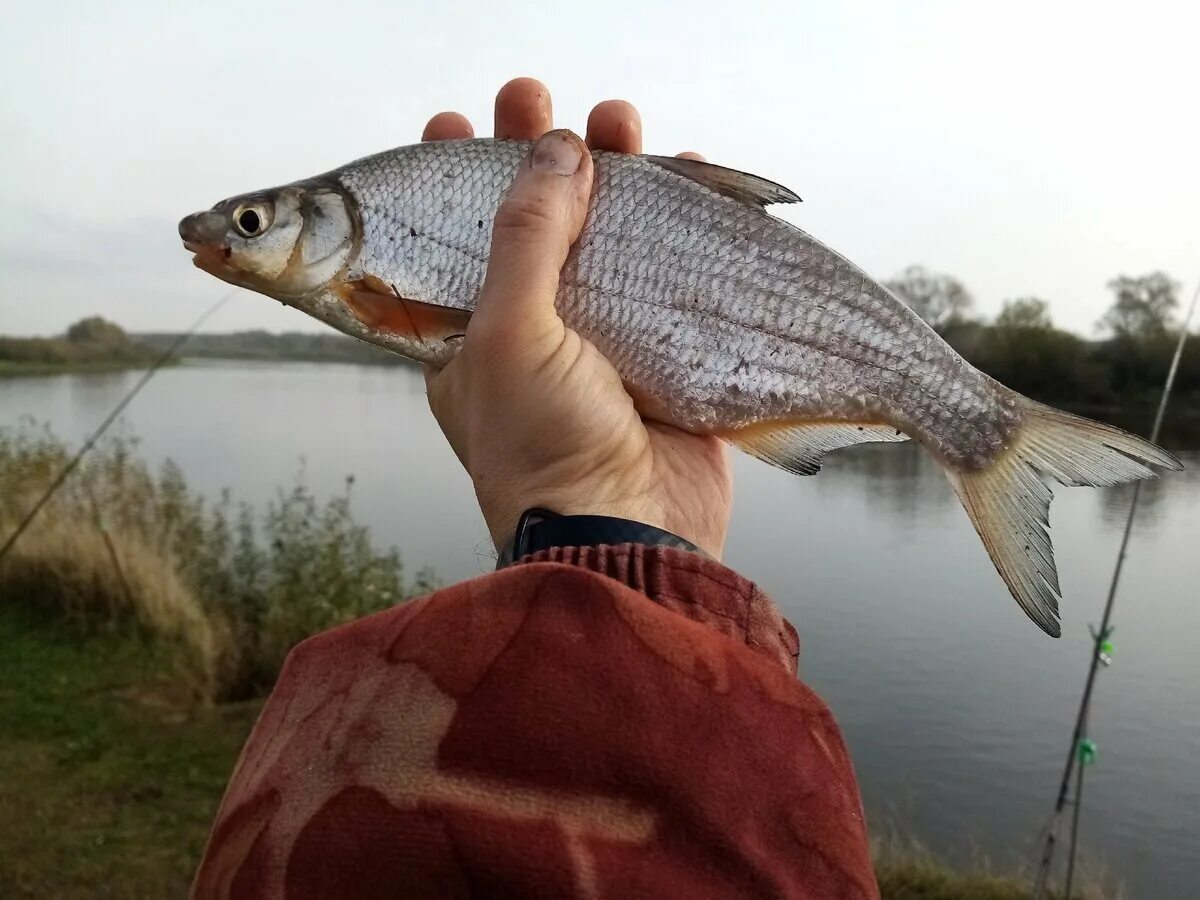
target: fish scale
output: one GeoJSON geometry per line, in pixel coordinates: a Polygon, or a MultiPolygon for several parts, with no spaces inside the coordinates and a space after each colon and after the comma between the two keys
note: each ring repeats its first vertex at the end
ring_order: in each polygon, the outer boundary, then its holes
{"type": "MultiPolygon", "coordinates": [[[[798,201],[790,191],[763,179],[696,161],[594,152],[594,185],[583,229],[561,272],[556,306],[564,322],[594,343],[619,372],[643,415],[696,433],[721,435],[744,450],[796,474],[813,474],[828,451],[864,441],[918,440],[942,465],[1002,578],[1028,615],[1050,634],[1057,635],[1059,585],[1047,529],[1050,494],[1040,475],[1068,484],[1108,485],[1153,475],[1150,465],[1179,469],[1175,458],[1134,435],[1035,403],[1005,387],[964,360],[886,288],[835,251],[765,210],[768,203],[798,201]]],[[[280,299],[353,336],[435,366],[447,364],[458,348],[485,278],[495,215],[530,145],[521,141],[466,140],[420,144],[367,157],[308,181],[234,198],[182,220],[180,232],[199,265],[219,277],[280,299]],[[249,226],[266,227],[249,234],[238,216],[250,209],[249,226]]]]}

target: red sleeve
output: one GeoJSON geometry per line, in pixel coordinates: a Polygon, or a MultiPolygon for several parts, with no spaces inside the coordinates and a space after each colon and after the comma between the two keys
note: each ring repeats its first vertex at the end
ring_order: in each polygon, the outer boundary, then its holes
{"type": "Polygon", "coordinates": [[[795,678],[796,634],[756,586],[716,563],[678,550],[631,546],[553,552],[313,637],[293,650],[234,771],[193,886],[193,898],[582,898],[877,897],[858,790],[840,733],[822,700],[795,678]]]}

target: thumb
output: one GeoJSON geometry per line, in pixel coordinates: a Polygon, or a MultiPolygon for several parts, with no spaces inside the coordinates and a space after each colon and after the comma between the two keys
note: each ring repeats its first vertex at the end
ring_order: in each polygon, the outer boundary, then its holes
{"type": "Polygon", "coordinates": [[[567,129],[543,134],[522,163],[507,196],[496,213],[493,229],[492,244],[486,277],[466,341],[499,338],[504,345],[551,329],[562,329],[554,305],[560,271],[584,223],[593,181],[592,158],[582,140],[567,129]]]}

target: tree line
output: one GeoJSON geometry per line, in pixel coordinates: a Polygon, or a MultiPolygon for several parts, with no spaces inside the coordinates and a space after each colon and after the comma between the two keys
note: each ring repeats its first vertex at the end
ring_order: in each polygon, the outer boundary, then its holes
{"type": "MultiPolygon", "coordinates": [[[[410,364],[407,360],[381,348],[335,332],[295,332],[273,333],[261,330],[191,335],[182,352],[185,356],[209,358],[352,363],[388,366],[410,364]]],[[[141,333],[133,335],[133,339],[147,346],[162,350],[170,347],[178,337],[178,333],[141,333]]]]}
{"type": "MultiPolygon", "coordinates": [[[[1061,405],[1132,406],[1155,401],[1164,383],[1178,337],[1179,284],[1161,271],[1138,276],[1118,275],[1107,284],[1113,302],[1096,323],[1098,337],[1090,341],[1053,325],[1048,301],[1038,297],[1009,298],[991,323],[974,314],[974,301],[968,289],[955,277],[913,265],[885,284],[971,363],[1012,388],[1038,400],[1061,405]]],[[[1176,390],[1181,398],[1200,398],[1200,341],[1200,337],[1187,344],[1177,377],[1176,390]]]]}
{"type": "MultiPolygon", "coordinates": [[[[128,334],[118,325],[97,315],[75,322],[63,335],[47,338],[21,338],[0,335],[0,371],[32,371],[103,367],[130,367],[147,366],[178,340],[179,333],[160,333],[128,334]]],[[[292,360],[387,365],[400,365],[409,362],[378,347],[335,333],[306,333],[292,332],[277,334],[258,330],[220,334],[193,334],[181,353],[191,357],[267,360],[292,360]]]]}
{"type": "Polygon", "coordinates": [[[133,340],[119,326],[96,315],[76,322],[62,336],[47,338],[21,338],[0,335],[0,369],[93,367],[98,366],[148,366],[159,356],[153,349],[133,340]]]}

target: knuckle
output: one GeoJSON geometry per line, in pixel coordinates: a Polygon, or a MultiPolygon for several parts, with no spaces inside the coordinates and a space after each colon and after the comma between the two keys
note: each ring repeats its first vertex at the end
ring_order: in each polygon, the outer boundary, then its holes
{"type": "Polygon", "coordinates": [[[506,240],[532,234],[539,235],[560,231],[563,223],[557,205],[542,197],[511,197],[502,204],[497,212],[493,227],[493,235],[495,240],[506,240]]]}
{"type": "Polygon", "coordinates": [[[564,383],[573,371],[577,371],[585,352],[585,344],[578,334],[570,329],[560,327],[555,334],[545,336],[543,355],[533,370],[534,377],[546,385],[559,386],[564,383]]]}

